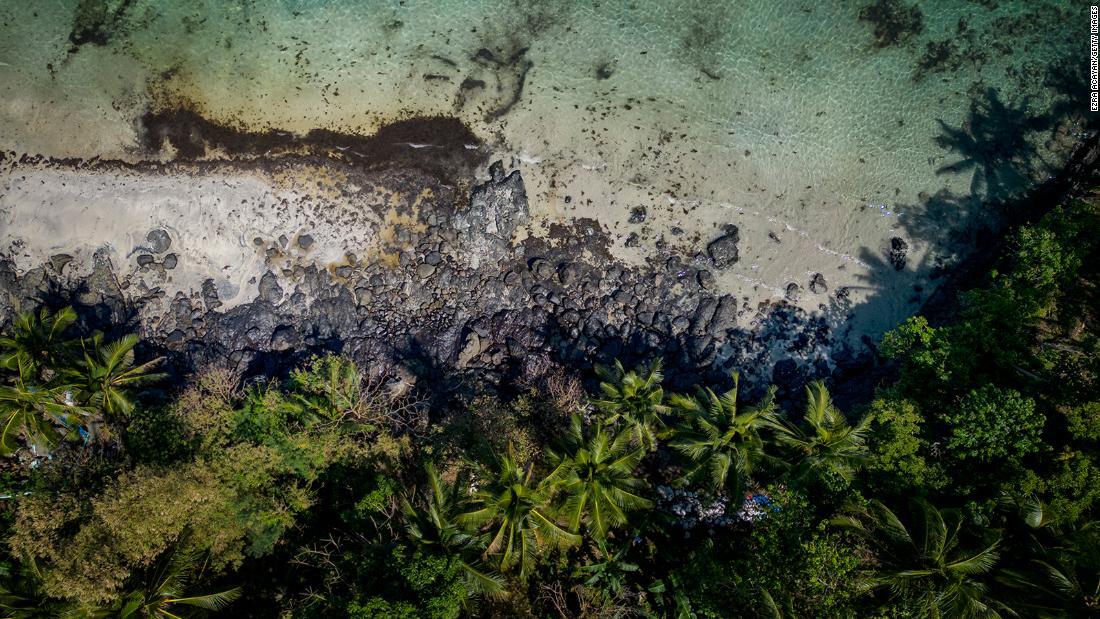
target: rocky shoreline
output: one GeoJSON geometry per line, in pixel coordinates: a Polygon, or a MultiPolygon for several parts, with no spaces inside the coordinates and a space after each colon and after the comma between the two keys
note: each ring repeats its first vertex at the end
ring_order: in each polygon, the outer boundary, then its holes
{"type": "MultiPolygon", "coordinates": [[[[83,257],[60,251],[30,268],[9,254],[0,261],[0,320],[7,321],[17,308],[74,303],[90,328],[119,323],[137,331],[181,366],[227,365],[246,375],[289,368],[314,351],[338,351],[368,366],[382,366],[401,376],[424,379],[437,388],[476,374],[483,383],[537,378],[559,363],[582,367],[619,358],[629,363],[662,356],[674,385],[719,379],[733,369],[741,372],[746,385],[760,388],[773,382],[785,391],[861,360],[838,333],[852,308],[843,287],[832,291],[821,274],[788,289],[788,298],[805,294],[821,301],[813,315],[786,300],[756,305],[716,289],[714,272],[737,261],[738,230],[730,225],[695,255],[670,254],[638,267],[624,264],[608,253],[609,235],[592,219],[552,224],[550,237],[520,237],[518,231],[530,216],[521,172],[493,163],[487,182],[476,182],[477,150],[464,138],[424,148],[354,150],[330,136],[293,143],[251,134],[233,146],[225,134],[149,122],[150,149],[171,142],[177,161],[164,164],[135,163],[142,173],[181,174],[180,161],[191,160],[192,174],[209,173],[210,151],[238,156],[233,163],[272,175],[319,164],[340,173],[349,186],[389,188],[395,195],[418,196],[381,217],[331,221],[338,226],[373,226],[374,248],[360,253],[349,247],[341,260],[325,262],[312,254],[318,241],[307,227],[294,235],[251,239],[262,266],[244,289],[227,291],[211,277],[192,290],[170,290],[183,242],[171,229],[133,230],[134,248],[102,247],[83,257]],[[226,305],[227,293],[238,299],[226,305]]],[[[35,166],[73,166],[73,162],[29,162],[35,166]]],[[[81,163],[126,168],[130,163],[81,163]]]]}
{"type": "MultiPolygon", "coordinates": [[[[673,247],[650,257],[645,265],[628,265],[611,254],[612,236],[593,219],[577,218],[551,224],[549,236],[527,235],[530,213],[522,173],[487,161],[485,147],[459,122],[443,118],[409,119],[367,138],[324,132],[295,136],[281,132],[243,132],[211,124],[193,113],[147,115],[143,123],[145,152],[135,162],[55,160],[4,153],[0,164],[28,184],[47,182],[33,173],[86,172],[144,179],[183,179],[165,191],[189,194],[190,183],[257,178],[265,196],[246,207],[200,204],[195,213],[217,210],[211,224],[219,227],[226,212],[244,222],[286,218],[293,227],[243,240],[243,228],[228,231],[236,254],[204,256],[208,240],[168,226],[133,227],[115,241],[95,239],[78,227],[72,237],[92,246],[72,252],[56,239],[17,238],[0,253],[0,322],[36,305],[76,305],[87,328],[118,326],[137,331],[182,370],[210,364],[228,366],[246,375],[279,373],[316,352],[333,351],[442,392],[475,375],[481,385],[537,379],[559,364],[582,368],[616,359],[632,364],[661,356],[673,386],[718,381],[735,369],[751,391],[773,384],[793,396],[806,380],[851,375],[876,363],[872,341],[849,330],[856,307],[844,286],[832,287],[820,272],[788,285],[782,300],[759,303],[721,291],[715,275],[739,261],[738,227],[728,224],[690,254],[673,247]],[[215,259],[246,264],[226,264],[218,274],[215,259]],[[281,182],[294,192],[272,193],[281,182]]],[[[1054,204],[1095,174],[1096,138],[1081,147],[1064,172],[1034,194],[1054,204]]],[[[884,273],[905,268],[907,243],[895,237],[880,257],[884,273]]],[[[931,297],[939,312],[969,271],[962,267],[931,297]]],[[[969,260],[986,261],[998,251],[987,247],[969,260]]],[[[226,203],[240,196],[231,192],[221,196],[226,203]]],[[[57,232],[47,220],[45,235],[57,232]]]]}

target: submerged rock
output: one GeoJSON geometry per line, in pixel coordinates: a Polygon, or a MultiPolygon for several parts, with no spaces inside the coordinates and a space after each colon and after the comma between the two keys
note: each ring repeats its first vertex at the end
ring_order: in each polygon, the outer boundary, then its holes
{"type": "Polygon", "coordinates": [[[816,294],[820,294],[828,292],[828,287],[824,276],[820,273],[814,273],[808,286],[812,292],[816,294]]]}

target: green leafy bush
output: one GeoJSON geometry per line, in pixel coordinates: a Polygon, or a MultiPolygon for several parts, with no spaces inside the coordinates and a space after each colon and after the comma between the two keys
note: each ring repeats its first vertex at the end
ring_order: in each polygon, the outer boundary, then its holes
{"type": "Polygon", "coordinates": [[[1077,440],[1086,441],[1100,441],[1100,401],[1092,401],[1075,406],[1067,407],[1063,411],[1070,434],[1077,440]]]}
{"type": "Polygon", "coordinates": [[[940,488],[947,482],[940,466],[928,459],[929,444],[924,435],[926,422],[923,414],[912,400],[900,396],[895,392],[885,392],[875,399],[870,406],[869,414],[872,420],[869,442],[872,469],[885,474],[892,489],[898,491],[917,488],[940,488]]]}
{"type": "Polygon", "coordinates": [[[1017,459],[1040,450],[1043,446],[1041,434],[1045,420],[1042,414],[1037,412],[1033,400],[1012,389],[1004,389],[991,385],[985,385],[966,394],[955,410],[944,414],[942,419],[951,427],[947,447],[959,459],[974,459],[987,462],[1003,459],[1017,459]]]}

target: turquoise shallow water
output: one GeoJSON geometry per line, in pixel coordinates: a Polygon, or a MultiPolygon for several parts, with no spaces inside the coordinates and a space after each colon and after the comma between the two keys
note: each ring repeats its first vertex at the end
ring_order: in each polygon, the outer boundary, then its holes
{"type": "Polygon", "coordinates": [[[803,2],[606,1],[457,0],[372,2],[342,0],[224,1],[137,0],[30,2],[1,0],[0,10],[0,148],[53,155],[137,157],[136,121],[149,106],[192,105],[214,120],[293,132],[319,127],[365,133],[394,118],[414,114],[455,115],[467,123],[525,175],[537,225],[579,215],[598,219],[615,237],[619,254],[640,261],[666,245],[694,251],[725,222],[742,227],[742,262],[724,276],[723,285],[756,299],[775,297],[788,284],[816,271],[857,291],[894,286],[889,316],[902,315],[913,302],[908,288],[925,283],[935,265],[953,260],[991,201],[1009,198],[1046,177],[1079,139],[1085,117],[1084,53],[1087,4],[1063,1],[968,0],[803,2]],[[883,284],[881,249],[894,235],[906,239],[913,251],[909,269],[883,284]],[[626,221],[639,206],[648,212],[643,226],[626,221]]]}

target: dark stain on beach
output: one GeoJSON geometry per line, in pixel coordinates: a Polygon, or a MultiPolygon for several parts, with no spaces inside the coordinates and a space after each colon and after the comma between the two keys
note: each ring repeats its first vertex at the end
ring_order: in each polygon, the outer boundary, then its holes
{"type": "Polygon", "coordinates": [[[363,169],[407,168],[420,169],[449,180],[467,178],[485,165],[486,157],[481,140],[461,121],[452,117],[412,117],[383,126],[374,135],[364,136],[317,128],[303,135],[276,130],[252,131],[214,122],[187,108],[174,108],[168,110],[147,112],[141,119],[141,142],[150,153],[158,153],[169,143],[174,149],[179,160],[198,160],[214,149],[235,156],[260,158],[266,160],[281,156],[314,156],[340,160],[363,169]]]}

